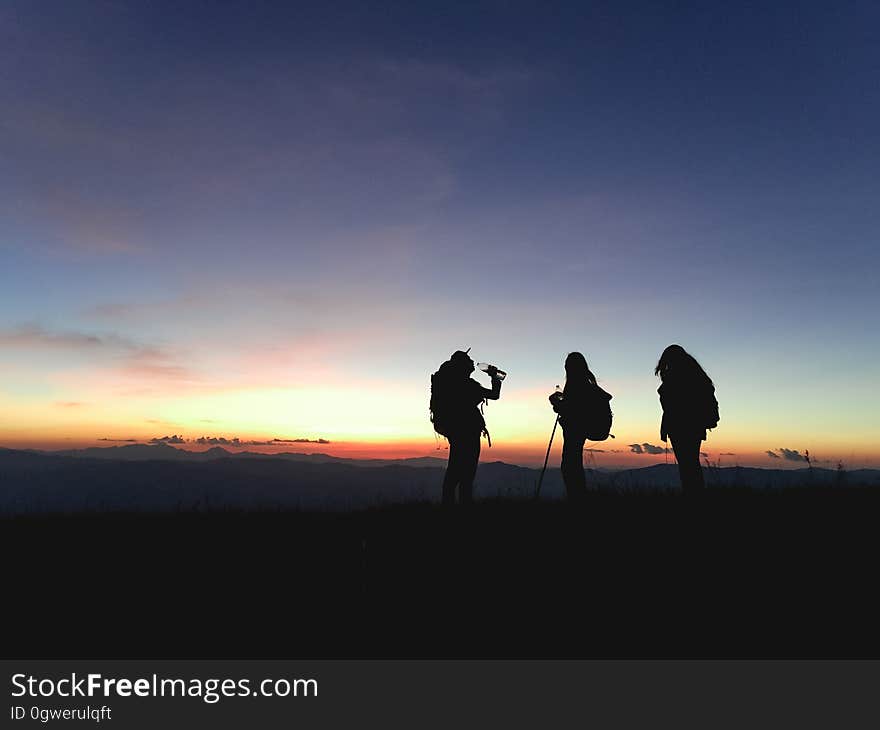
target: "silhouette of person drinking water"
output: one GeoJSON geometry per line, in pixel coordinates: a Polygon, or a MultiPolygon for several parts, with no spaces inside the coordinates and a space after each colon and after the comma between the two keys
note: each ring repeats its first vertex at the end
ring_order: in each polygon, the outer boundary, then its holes
{"type": "Polygon", "coordinates": [[[574,502],[580,501],[586,494],[586,486],[583,461],[583,452],[586,439],[603,440],[608,437],[611,424],[611,414],[609,403],[612,396],[598,386],[595,375],[591,371],[583,354],[579,352],[570,352],[565,361],[566,380],[563,391],[551,394],[549,398],[563,431],[563,444],[561,470],[568,500],[574,502]]]}
{"type": "Polygon", "coordinates": [[[714,384],[696,359],[675,343],[664,350],[655,368],[655,375],[659,375],[662,381],[658,391],[663,412],[659,436],[664,443],[670,438],[678,465],[682,489],[687,496],[701,493],[705,485],[700,459],[701,442],[707,438],[706,430],[716,427],[719,419],[718,406],[714,391],[714,384]]]}
{"type": "Polygon", "coordinates": [[[489,436],[480,406],[485,401],[499,399],[503,373],[493,366],[485,368],[491,379],[491,388],[486,388],[469,376],[475,371],[474,363],[467,352],[458,350],[432,375],[430,411],[435,430],[449,441],[449,457],[442,488],[442,503],[448,505],[455,503],[457,490],[461,504],[471,503],[473,498],[473,485],[481,448],[481,435],[489,436]]]}

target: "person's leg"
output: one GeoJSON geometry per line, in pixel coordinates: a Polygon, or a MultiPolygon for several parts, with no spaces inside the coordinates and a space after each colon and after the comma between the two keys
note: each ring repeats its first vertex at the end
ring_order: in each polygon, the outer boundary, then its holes
{"type": "Polygon", "coordinates": [[[473,499],[473,484],[478,464],[481,447],[480,434],[478,433],[474,436],[470,436],[464,441],[460,475],[460,492],[461,504],[471,503],[473,499]]]}
{"type": "Polygon", "coordinates": [[[704,484],[702,469],[699,461],[701,439],[697,436],[680,436],[672,438],[672,445],[678,465],[682,489],[685,494],[694,494],[702,491],[704,484]]]}
{"type": "Polygon", "coordinates": [[[586,493],[585,475],[583,465],[583,450],[585,441],[585,437],[564,435],[561,469],[563,480],[566,490],[568,501],[577,501],[584,497],[586,493]]]}
{"type": "Polygon", "coordinates": [[[461,479],[461,454],[462,446],[460,440],[456,438],[449,438],[449,454],[446,472],[445,473],[442,488],[442,503],[445,505],[455,505],[456,488],[461,479]]]}
{"type": "Polygon", "coordinates": [[[681,487],[684,494],[688,493],[690,489],[690,470],[689,472],[690,458],[689,439],[679,436],[671,437],[672,445],[678,467],[681,487]]]}
{"type": "Polygon", "coordinates": [[[700,460],[700,456],[702,440],[699,436],[695,436],[693,442],[692,448],[693,450],[692,455],[693,473],[691,482],[695,493],[702,493],[705,487],[704,474],[700,460]]]}

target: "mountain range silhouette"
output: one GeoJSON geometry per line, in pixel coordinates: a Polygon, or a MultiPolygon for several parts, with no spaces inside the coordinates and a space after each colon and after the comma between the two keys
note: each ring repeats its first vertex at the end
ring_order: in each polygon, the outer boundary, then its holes
{"type": "MultiPolygon", "coordinates": [[[[404,503],[436,501],[446,460],[430,456],[402,459],[348,459],[320,453],[278,453],[230,452],[218,446],[199,453],[165,445],[131,445],[50,452],[0,449],[0,478],[5,487],[0,494],[0,513],[7,515],[38,512],[267,510],[309,509],[338,511],[404,503]]],[[[880,486],[880,469],[863,469],[846,472],[821,468],[767,469],[748,467],[707,468],[705,476],[710,487],[753,489],[842,486],[880,486]]],[[[624,493],[651,490],[673,490],[678,480],[677,467],[672,463],[613,471],[587,469],[587,486],[595,490],[624,493]]],[[[531,499],[540,470],[497,461],[482,464],[476,486],[476,498],[531,499]]],[[[561,498],[564,489],[558,468],[547,471],[542,495],[550,499],[561,498]]]]}

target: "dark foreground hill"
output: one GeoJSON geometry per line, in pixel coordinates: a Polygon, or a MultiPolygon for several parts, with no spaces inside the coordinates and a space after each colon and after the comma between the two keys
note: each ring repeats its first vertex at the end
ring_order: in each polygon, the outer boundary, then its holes
{"type": "Polygon", "coordinates": [[[699,502],[684,500],[671,486],[677,482],[674,464],[588,476],[592,490],[582,510],[551,499],[562,495],[558,470],[549,470],[542,503],[530,501],[538,471],[496,462],[480,465],[477,492],[483,501],[470,510],[442,510],[435,503],[443,469],[430,462],[359,465],[321,455],[281,458],[221,453],[153,459],[0,450],[0,531],[5,558],[4,649],[9,657],[593,657],[880,656],[876,583],[880,497],[877,471],[710,469],[706,475],[711,487],[699,502]]]}
{"type": "Polygon", "coordinates": [[[5,653],[9,657],[610,657],[880,657],[876,576],[880,495],[873,489],[807,488],[766,492],[715,489],[696,504],[669,493],[591,493],[583,509],[573,510],[563,503],[489,501],[465,511],[413,505],[349,513],[261,512],[195,512],[154,514],[30,515],[3,520],[5,653]]]}

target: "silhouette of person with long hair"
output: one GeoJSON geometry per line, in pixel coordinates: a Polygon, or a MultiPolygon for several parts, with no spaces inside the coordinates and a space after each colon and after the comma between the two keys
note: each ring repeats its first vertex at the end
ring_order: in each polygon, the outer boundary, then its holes
{"type": "Polygon", "coordinates": [[[590,426],[591,420],[595,420],[594,413],[606,407],[612,396],[598,386],[595,375],[591,371],[583,354],[579,352],[570,352],[566,358],[565,363],[566,379],[563,391],[551,394],[549,398],[554,410],[559,414],[559,421],[563,431],[563,445],[561,465],[561,472],[568,500],[575,502],[582,500],[586,493],[586,486],[583,459],[583,450],[590,426]]]}
{"type": "Polygon", "coordinates": [[[484,419],[479,407],[485,400],[496,400],[500,397],[501,379],[496,368],[490,366],[488,373],[491,379],[491,388],[486,388],[469,376],[475,371],[474,362],[466,352],[458,350],[454,353],[432,377],[431,409],[435,430],[449,440],[449,457],[442,487],[442,503],[448,505],[455,504],[457,490],[461,504],[471,503],[473,498],[473,485],[481,449],[481,436],[488,433],[484,419]]]}
{"type": "Polygon", "coordinates": [[[663,413],[660,430],[660,437],[664,444],[669,436],[678,465],[682,489],[685,494],[698,494],[704,489],[704,479],[700,459],[701,442],[707,438],[706,430],[718,424],[718,408],[714,393],[714,384],[697,360],[675,343],[664,350],[655,368],[655,375],[659,376],[662,382],[658,390],[663,413]]]}

